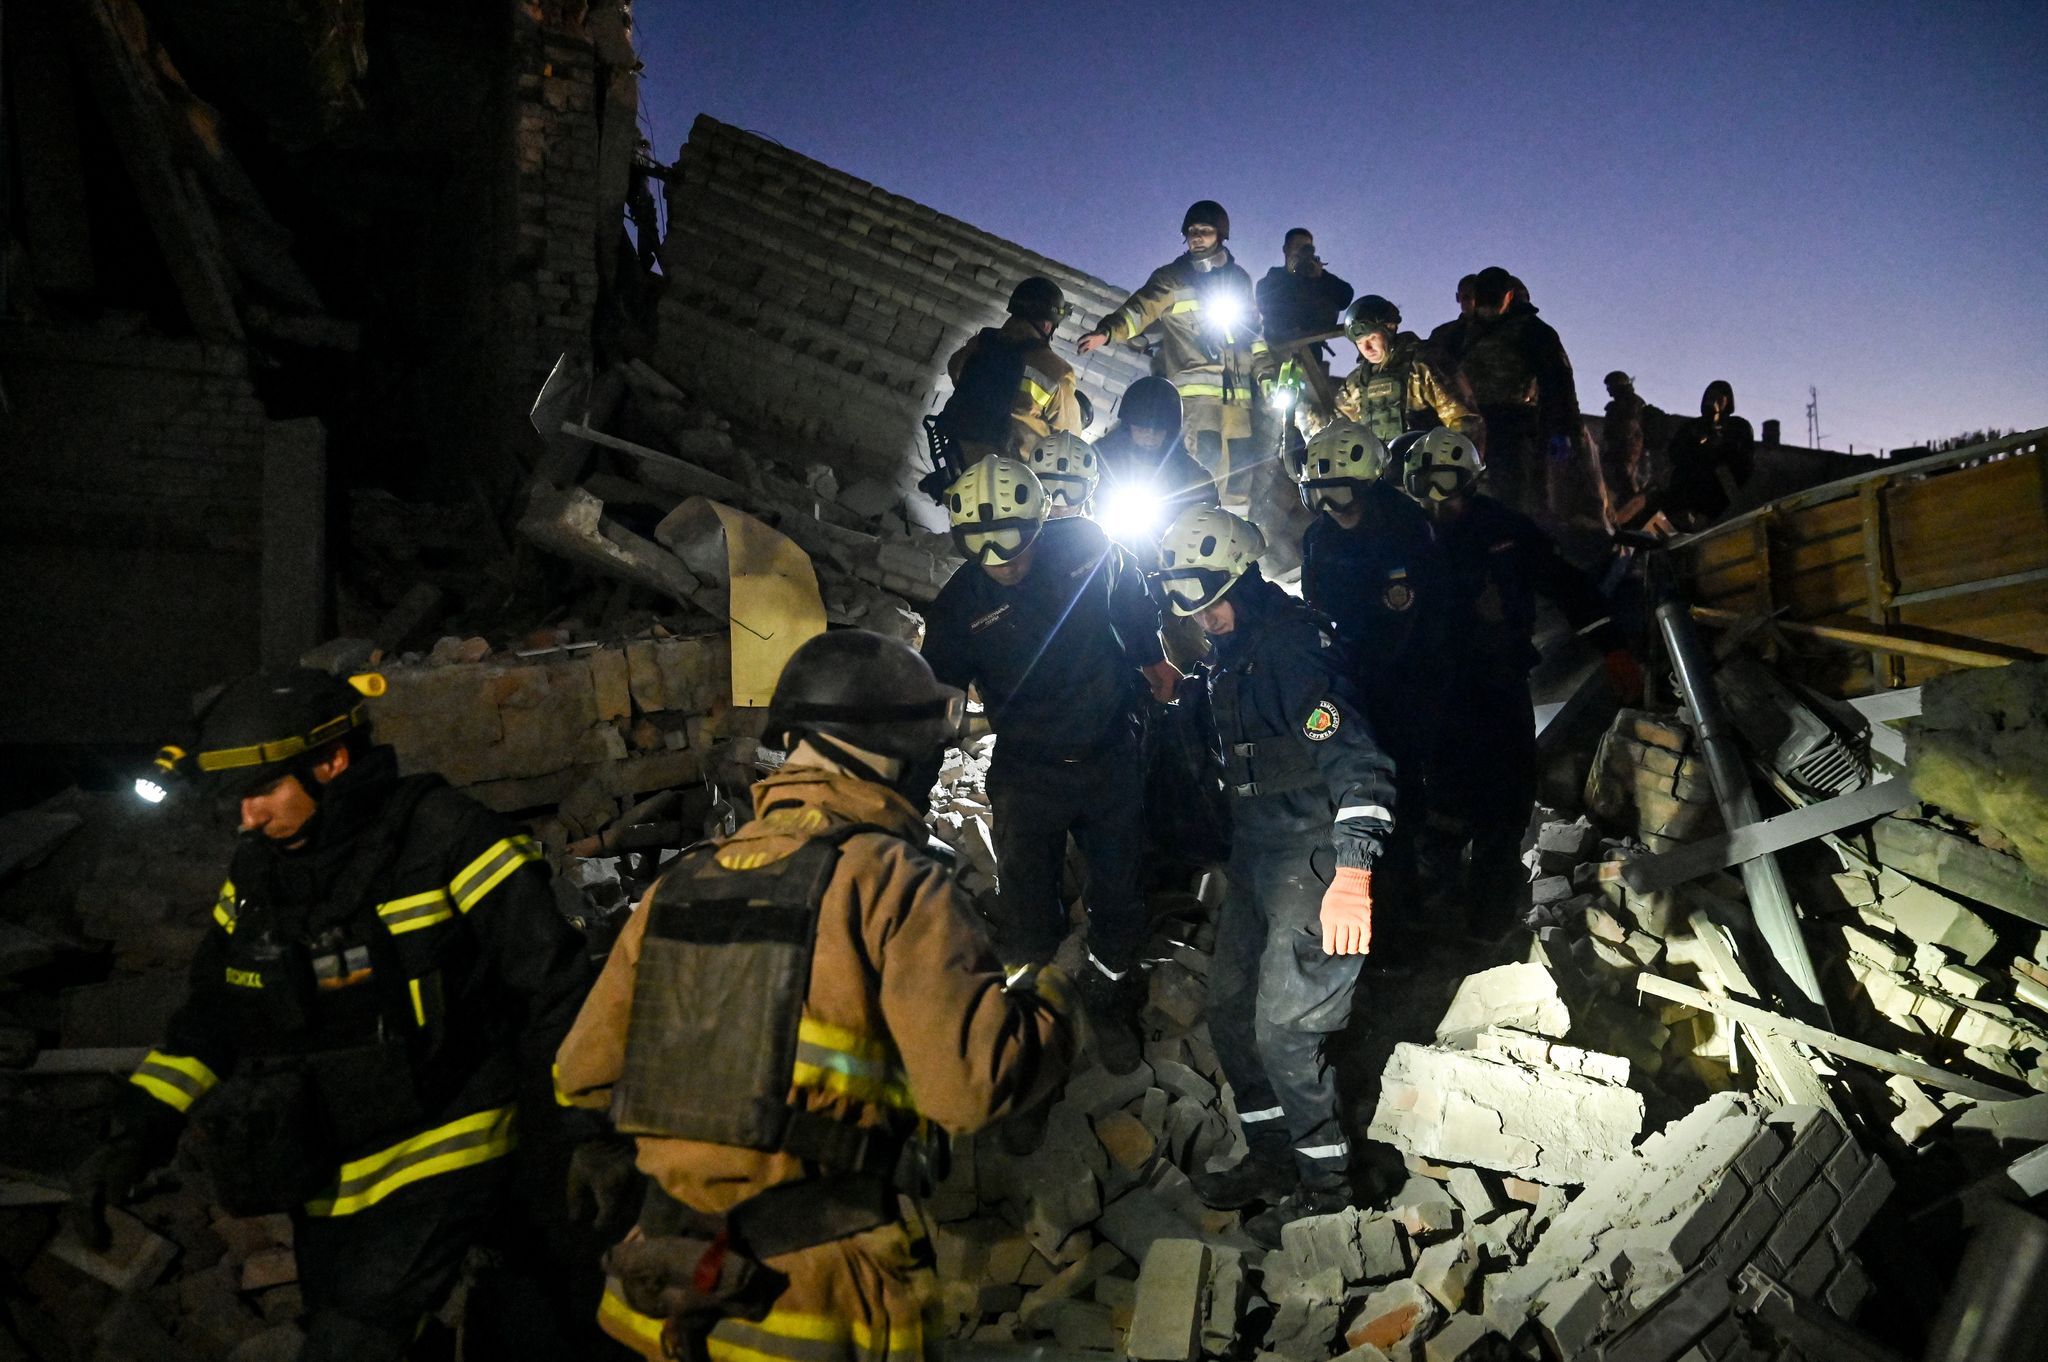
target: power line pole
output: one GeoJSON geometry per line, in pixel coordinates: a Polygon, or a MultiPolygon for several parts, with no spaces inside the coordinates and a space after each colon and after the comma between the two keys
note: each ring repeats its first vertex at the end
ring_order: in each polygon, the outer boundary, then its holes
{"type": "Polygon", "coordinates": [[[1808,448],[1819,449],[1822,438],[1818,416],[1818,405],[1817,388],[1809,386],[1809,402],[1806,409],[1808,448]]]}

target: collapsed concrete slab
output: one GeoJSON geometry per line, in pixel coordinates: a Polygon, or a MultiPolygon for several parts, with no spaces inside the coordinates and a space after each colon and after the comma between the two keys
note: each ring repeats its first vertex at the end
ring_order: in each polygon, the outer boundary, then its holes
{"type": "Polygon", "coordinates": [[[1422,1157],[1489,1168],[1541,1183],[1582,1184],[1627,1154],[1642,1129],[1644,1109],[1641,1095],[1623,1086],[1574,1073],[1528,1065],[1507,1057],[1403,1044],[1397,1046],[1381,1078],[1381,1095],[1367,1135],[1422,1157]]]}

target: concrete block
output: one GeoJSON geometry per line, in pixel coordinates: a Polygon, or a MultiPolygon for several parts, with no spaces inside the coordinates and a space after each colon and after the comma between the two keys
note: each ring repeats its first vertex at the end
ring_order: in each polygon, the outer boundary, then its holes
{"type": "Polygon", "coordinates": [[[1801,1253],[1782,1278],[1783,1284],[1795,1294],[1808,1299],[1818,1299],[1840,1265],[1840,1253],[1827,1235],[1823,1234],[1816,1237],[1801,1253]]]}
{"type": "Polygon", "coordinates": [[[1867,1273],[1854,1257],[1846,1257],[1841,1263],[1834,1277],[1823,1289],[1822,1298],[1830,1310],[1843,1319],[1852,1321],[1867,1299],[1872,1289],[1867,1273]]]}
{"type": "Polygon", "coordinates": [[[1402,1044],[1382,1073],[1380,1098],[1367,1135],[1408,1151],[1451,1162],[1472,1164],[1540,1182],[1582,1185],[1607,1164],[1625,1155],[1643,1126],[1642,1096],[1628,1088],[1558,1071],[1547,1071],[1489,1056],[1402,1044]]]}
{"type": "Polygon", "coordinates": [[[1451,1170],[1447,1185],[1460,1207],[1468,1224],[1483,1222],[1497,1215],[1501,1211],[1500,1199],[1486,1176],[1471,1168],[1458,1167],[1451,1170]]]}
{"type": "Polygon", "coordinates": [[[1137,1362],[1191,1362],[1197,1352],[1209,1263],[1207,1246],[1193,1239],[1167,1239],[1153,1244],[1142,1260],[1132,1321],[1126,1336],[1125,1356],[1137,1362]]]}
{"type": "Polygon", "coordinates": [[[1851,1248],[1880,1210],[1894,1187],[1894,1179],[1886,1165],[1880,1161],[1873,1160],[1856,1185],[1841,1197],[1841,1202],[1828,1225],[1828,1234],[1838,1248],[1845,1251],[1851,1248]]]}
{"type": "Polygon", "coordinates": [[[117,1208],[109,1208],[106,1214],[110,1237],[106,1249],[91,1249],[66,1225],[45,1249],[49,1256],[106,1284],[118,1294],[135,1293],[155,1283],[178,1255],[177,1245],[149,1228],[133,1215],[117,1208]]]}
{"type": "Polygon", "coordinates": [[[1454,1318],[1441,1330],[1429,1337],[1424,1347],[1425,1362],[1484,1362],[1496,1356],[1502,1341],[1496,1331],[1481,1317],[1470,1315],[1461,1315],[1454,1318]]]}
{"type": "Polygon", "coordinates": [[[1154,1081],[1167,1092],[1202,1107],[1212,1107],[1217,1103],[1218,1094],[1216,1086],[1183,1063],[1168,1060],[1154,1063],[1154,1081]]]}
{"type": "Polygon", "coordinates": [[[1555,1355],[1567,1359],[1580,1357],[1607,1329],[1615,1305],[1597,1283],[1587,1278],[1576,1278],[1547,1287],[1535,1300],[1538,1329],[1555,1355]]]}
{"type": "Polygon", "coordinates": [[[1479,1266],[1478,1255],[1468,1235],[1425,1247],[1418,1256],[1412,1278],[1449,1312],[1455,1314],[1463,1308],[1472,1279],[1479,1266]]]}
{"type": "Polygon", "coordinates": [[[1395,1356],[1401,1355],[1412,1339],[1426,1339],[1443,1312],[1435,1299],[1412,1280],[1404,1279],[1393,1282],[1369,1295],[1344,1326],[1345,1343],[1352,1348],[1369,1345],[1395,1356]]]}
{"type": "Polygon", "coordinates": [[[1341,1325],[1340,1309],[1344,1296],[1344,1281],[1336,1269],[1328,1268],[1305,1281],[1293,1282],[1276,1296],[1276,1313],[1264,1339],[1267,1350],[1279,1357],[1314,1362],[1327,1358],[1341,1325]]]}
{"type": "Polygon", "coordinates": [[[1393,1218],[1375,1217],[1365,1221],[1360,1227],[1358,1239],[1362,1264],[1361,1279],[1368,1283],[1379,1283],[1407,1274],[1410,1264],[1406,1238],[1401,1227],[1393,1218]]]}
{"type": "Polygon", "coordinates": [[[1289,1223],[1282,1228],[1282,1247],[1293,1268],[1293,1278],[1304,1281],[1326,1270],[1335,1270],[1344,1281],[1363,1280],[1365,1273],[1364,1252],[1361,1241],[1363,1213],[1351,1207],[1331,1215],[1308,1217],[1289,1223]]]}
{"type": "Polygon", "coordinates": [[[1436,1031],[1438,1042],[1448,1042],[1495,1025],[1561,1038],[1570,1030],[1571,1017],[1561,998],[1555,981],[1542,965],[1524,963],[1504,965],[1464,977],[1436,1031]]]}
{"type": "Polygon", "coordinates": [[[1095,1133],[1114,1166],[1128,1173],[1137,1173],[1151,1160],[1159,1144],[1154,1136],[1137,1117],[1121,1111],[1115,1111],[1095,1119],[1094,1126],[1095,1133]]]}
{"type": "Polygon", "coordinates": [[[1220,1355],[1228,1353],[1235,1343],[1246,1299],[1248,1282],[1242,1252],[1219,1244],[1210,1247],[1210,1264],[1205,1315],[1202,1327],[1202,1346],[1205,1353],[1220,1355]]]}
{"type": "Polygon", "coordinates": [[[1789,1269],[1841,1205],[1841,1194],[1823,1179],[1817,1179],[1806,1187],[1799,1196],[1784,1212],[1777,1226],[1765,1242],[1765,1253],[1783,1269],[1789,1269]]]}
{"type": "Polygon", "coordinates": [[[1388,1217],[1405,1230],[1409,1238],[1419,1242],[1432,1242],[1454,1232],[1459,1224],[1455,1201],[1442,1186],[1423,1177],[1412,1177],[1388,1202],[1388,1217]]]}
{"type": "Polygon", "coordinates": [[[1886,896],[1882,903],[1883,913],[1898,925],[1899,930],[1916,942],[1947,948],[1960,956],[1965,964],[1977,965],[1997,942],[1996,934],[1986,921],[1959,902],[1926,886],[1910,882],[1897,892],[1886,896]]]}
{"type": "Polygon", "coordinates": [[[1113,1244],[1096,1244],[1083,1258],[1063,1268],[1044,1284],[1022,1297],[1016,1306],[1020,1320],[1027,1325],[1034,1325],[1042,1313],[1053,1304],[1076,1297],[1089,1290],[1099,1278],[1125,1262],[1125,1257],[1113,1244]]]}
{"type": "Polygon", "coordinates": [[[1613,1084],[1627,1085],[1631,1067],[1628,1060],[1621,1057],[1561,1044],[1537,1036],[1514,1030],[1490,1029],[1471,1036],[1471,1048],[1480,1054],[1502,1056],[1530,1066],[1552,1068],[1613,1084]]]}
{"type": "Polygon", "coordinates": [[[1625,1242],[1632,1261],[1643,1263],[1659,1262],[1674,1276],[1691,1268],[1735,1217],[1751,1193],[1739,1177],[1725,1176],[1702,1197],[1671,1216],[1628,1233],[1625,1242]]]}

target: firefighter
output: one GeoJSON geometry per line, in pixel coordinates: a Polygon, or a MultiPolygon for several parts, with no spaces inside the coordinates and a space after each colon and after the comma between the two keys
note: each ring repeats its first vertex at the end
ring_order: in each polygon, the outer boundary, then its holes
{"type": "Polygon", "coordinates": [[[1073,312],[1057,283],[1035,275],[1017,284],[1008,302],[1009,317],[1002,327],[981,329],[947,360],[947,370],[955,389],[938,419],[940,430],[962,447],[965,466],[995,452],[1021,457],[1036,441],[1060,430],[1078,434],[1085,428],[1073,366],[1053,353],[1048,342],[1060,323],[1073,312]]]}
{"type": "Polygon", "coordinates": [[[1101,478],[1100,462],[1094,446],[1085,438],[1069,432],[1059,432],[1035,441],[1022,460],[1038,479],[1046,498],[1046,516],[1049,521],[1087,514],[1101,478]]]}
{"type": "Polygon", "coordinates": [[[1113,541],[1136,553],[1149,569],[1159,534],[1187,506],[1216,503],[1217,491],[1207,472],[1189,455],[1181,440],[1181,397],[1172,384],[1164,378],[1149,375],[1129,385],[1118,404],[1119,422],[1094,443],[1102,473],[1095,515],[1113,541]]]}
{"type": "Polygon", "coordinates": [[[1576,457],[1592,462],[1579,409],[1571,363],[1555,330],[1540,318],[1520,281],[1497,265],[1474,276],[1474,312],[1468,320],[1459,372],[1484,424],[1486,482],[1490,493],[1511,507],[1525,511],[1561,504],[1563,472],[1576,457]]]}
{"type": "Polygon", "coordinates": [[[1445,721],[1432,725],[1429,861],[1465,904],[1469,929],[1482,941],[1497,942],[1515,928],[1527,906],[1527,877],[1519,857],[1537,786],[1537,753],[1528,675],[1541,656],[1533,644],[1537,595],[1559,607],[1573,631],[1601,649],[1608,680],[1625,704],[1641,696],[1642,676],[1593,581],[1561,557],[1555,544],[1533,521],[1479,490],[1483,464],[1468,438],[1441,428],[1405,437],[1392,454],[1404,490],[1427,510],[1434,524],[1441,567],[1442,607],[1436,614],[1430,673],[1445,721]],[[1455,869],[1469,845],[1468,869],[1455,869]]]}
{"type": "MultiPolygon", "coordinates": [[[[1426,817],[1424,776],[1427,736],[1437,719],[1426,661],[1427,618],[1439,595],[1436,546],[1427,514],[1383,477],[1388,462],[1385,448],[1373,432],[1351,420],[1340,419],[1318,432],[1308,445],[1301,480],[1302,501],[1316,516],[1302,540],[1302,597],[1331,621],[1343,652],[1346,670],[1373,729],[1395,764],[1402,827],[1393,835],[1378,866],[1377,883],[1381,899],[1406,904],[1418,898],[1416,841],[1426,817]]],[[[1400,925],[1413,928],[1419,921],[1410,915],[1400,925]]]]}
{"type": "Polygon", "coordinates": [[[1243,504],[1250,498],[1252,411],[1261,387],[1270,383],[1276,370],[1261,334],[1250,278],[1223,243],[1229,238],[1229,217],[1219,204],[1205,199],[1189,207],[1181,227],[1185,253],[1154,271],[1145,285],[1078,340],[1077,347],[1084,355],[1111,341],[1130,341],[1157,321],[1162,331],[1160,356],[1165,375],[1181,394],[1185,445],[1220,487],[1225,501],[1243,504]]]}
{"type": "Polygon", "coordinates": [[[1421,353],[1421,341],[1411,333],[1399,331],[1401,315],[1396,305],[1377,295],[1366,295],[1347,307],[1342,320],[1347,335],[1358,349],[1359,364],[1341,385],[1334,400],[1338,415],[1366,428],[1384,445],[1404,433],[1440,425],[1461,431],[1483,448],[1482,424],[1457,391],[1421,353]]]}
{"type": "Polygon", "coordinates": [[[1213,1207],[1234,1208],[1268,1202],[1245,1226],[1261,1245],[1278,1246],[1280,1226],[1304,1216],[1330,1213],[1348,1204],[1349,1144],[1343,1131],[1325,1037],[1344,1028],[1372,930],[1373,867],[1393,826],[1393,770],[1312,612],[1262,576],[1256,562],[1266,548],[1255,526],[1222,510],[1199,507],[1184,514],[1166,534],[1157,581],[1176,613],[1197,619],[1215,648],[1204,674],[1232,822],[1231,851],[1209,982],[1210,1027],[1217,1055],[1231,1086],[1250,1152],[1237,1165],[1195,1178],[1196,1191],[1213,1207]]]}
{"type": "Polygon", "coordinates": [[[515,1047],[557,1043],[591,982],[582,939],[557,912],[539,847],[431,774],[400,778],[393,750],[372,744],[362,693],[324,672],[294,669],[262,672],[231,685],[203,718],[194,763],[200,783],[239,811],[241,837],[190,972],[190,994],[124,1091],[109,1138],[80,1176],[82,1232],[104,1237],[101,1209],[167,1158],[188,1118],[220,1203],[234,1214],[290,1213],[306,1314],[303,1359],[400,1359],[456,1281],[469,1248],[487,1233],[506,1191],[517,1132],[515,1047]]]}
{"type": "Polygon", "coordinates": [[[998,947],[1011,965],[1049,963],[1067,932],[1059,891],[1068,838],[1071,833],[1087,869],[1088,964],[1077,980],[1103,1064],[1126,1073],[1141,1060],[1137,1021],[1144,985],[1138,962],[1147,932],[1142,898],[1143,782],[1138,711],[1143,692],[1170,699],[1181,674],[1165,658],[1158,634],[1159,611],[1132,559],[1087,518],[1046,519],[1046,494],[1027,466],[999,458],[975,466],[946,494],[955,543],[967,559],[927,610],[923,653],[942,684],[977,689],[997,738],[987,779],[999,880],[998,947]]]}
{"type": "Polygon", "coordinates": [[[753,786],[754,817],[733,834],[685,851],[633,912],[556,1061],[561,1099],[608,1110],[619,1133],[633,1137],[648,1185],[637,1226],[609,1253],[600,1324],[643,1356],[786,1362],[859,1362],[927,1356],[923,1303],[932,1286],[916,1240],[902,1222],[898,1189],[914,1190],[920,1126],[961,1135],[1046,1101],[1074,1052],[1061,975],[1053,966],[1006,976],[950,872],[927,853],[923,813],[964,697],[938,682],[915,650],[871,632],[846,629],[810,639],[789,658],[770,703],[765,737],[789,752],[782,769],[753,786]]]}

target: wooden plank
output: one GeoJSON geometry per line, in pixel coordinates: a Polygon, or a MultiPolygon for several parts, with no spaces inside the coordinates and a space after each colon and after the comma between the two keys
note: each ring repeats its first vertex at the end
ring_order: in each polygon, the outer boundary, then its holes
{"type": "Polygon", "coordinates": [[[2033,1094],[2018,1092],[1955,1074],[1917,1058],[1889,1051],[1784,1017],[1766,1009],[1695,989],[1645,972],[1636,977],[1637,988],[1643,993],[1727,1016],[1752,1027],[1778,1035],[1883,1072],[1894,1073],[1980,1101],[1995,1102],[2017,1100],[2033,1094]]]}
{"type": "Polygon", "coordinates": [[[2048,878],[2036,874],[2017,858],[1996,852],[1929,824],[1901,817],[1885,817],[1873,825],[1872,838],[1879,863],[1940,888],[2001,910],[2048,929],[2048,878]]]}
{"type": "MultiPolygon", "coordinates": [[[[1881,477],[1868,480],[1859,486],[1859,500],[1862,511],[1862,559],[1865,581],[1864,617],[1881,631],[1887,631],[1897,619],[1891,603],[1893,585],[1885,493],[1888,481],[1881,477]]],[[[1873,690],[1895,688],[1903,684],[1897,656],[1882,649],[1873,649],[1870,656],[1873,690]]]]}
{"type": "Polygon", "coordinates": [[[1649,893],[1809,841],[1824,834],[1883,817],[1913,801],[1910,781],[1894,778],[1834,798],[1823,800],[1660,854],[1635,858],[1625,863],[1621,876],[1629,888],[1639,893],[1649,893]]]}
{"type": "MultiPolygon", "coordinates": [[[[1841,1113],[1830,1091],[1810,1061],[1786,1037],[1738,1025],[1738,1038],[1789,1105],[1813,1105],[1841,1118],[1841,1113]]],[[[1738,959],[1724,928],[1715,920],[1710,907],[1695,907],[1687,919],[1708,966],[1701,974],[1722,993],[1738,993],[1754,999],[1761,996],[1738,959]]],[[[1698,885],[1688,885],[1683,892],[1696,892],[1708,898],[1698,885]]]]}
{"type": "Polygon", "coordinates": [[[1888,499],[1900,590],[1919,591],[2019,572],[2048,563],[2048,530],[2036,489],[2035,460],[2008,460],[1901,487],[1888,499]]]}

